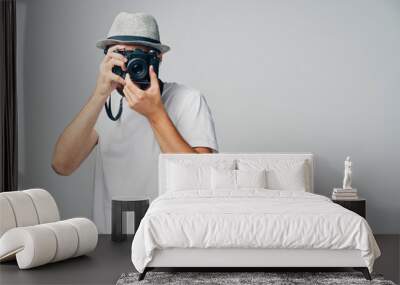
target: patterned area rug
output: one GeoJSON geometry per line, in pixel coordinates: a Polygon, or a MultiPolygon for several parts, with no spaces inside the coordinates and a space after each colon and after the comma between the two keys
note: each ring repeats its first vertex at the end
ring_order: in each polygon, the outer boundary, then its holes
{"type": "Polygon", "coordinates": [[[315,284],[344,285],[351,284],[363,284],[396,285],[392,281],[384,280],[381,275],[372,275],[373,281],[366,280],[361,273],[357,272],[148,272],[144,280],[138,282],[138,273],[132,273],[122,274],[115,285],[131,285],[138,284],[142,285],[149,284],[155,284],[159,285],[170,284],[174,285],[195,284],[231,285],[236,284],[266,284],[270,285],[315,284]]]}

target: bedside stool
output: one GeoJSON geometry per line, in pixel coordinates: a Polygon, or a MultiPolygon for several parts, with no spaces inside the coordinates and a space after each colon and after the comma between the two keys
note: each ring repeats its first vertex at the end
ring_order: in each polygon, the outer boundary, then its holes
{"type": "Polygon", "coordinates": [[[357,198],[359,199],[349,200],[344,200],[336,199],[332,199],[333,202],[342,206],[343,207],[356,213],[364,218],[366,218],[366,200],[362,198],[357,198]]]}
{"type": "Polygon", "coordinates": [[[122,232],[123,227],[122,223],[123,219],[123,212],[133,211],[135,216],[134,219],[135,219],[134,223],[135,231],[136,232],[142,219],[144,216],[149,206],[149,198],[145,197],[112,197],[112,232],[111,237],[112,241],[122,241],[126,239],[127,235],[122,232]]]}

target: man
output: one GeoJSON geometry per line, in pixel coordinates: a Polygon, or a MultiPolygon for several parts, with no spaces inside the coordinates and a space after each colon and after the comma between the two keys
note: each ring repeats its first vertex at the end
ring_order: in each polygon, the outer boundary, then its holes
{"type": "Polygon", "coordinates": [[[130,14],[121,12],[114,20],[107,39],[97,42],[97,48],[109,48],[101,64],[95,89],[85,106],[61,134],[55,147],[52,164],[53,169],[60,175],[69,175],[84,161],[97,144],[94,188],[94,219],[100,233],[110,233],[111,224],[111,200],[113,196],[147,196],[154,199],[157,195],[157,174],[158,156],[160,152],[169,153],[209,153],[218,151],[213,119],[205,98],[197,91],[179,84],[158,81],[154,68],[150,67],[151,86],[144,91],[133,82],[128,74],[124,79],[111,71],[114,66],[119,66],[122,70],[126,70],[126,57],[114,51],[138,49],[145,51],[152,49],[159,51],[159,60],[170,48],[160,43],[157,23],[152,16],[140,13],[130,14]],[[116,89],[123,91],[122,116],[116,121],[109,119],[103,107],[109,97],[113,97],[111,110],[118,110],[120,96],[116,89]],[[160,84],[163,86],[161,95],[160,84]]]}

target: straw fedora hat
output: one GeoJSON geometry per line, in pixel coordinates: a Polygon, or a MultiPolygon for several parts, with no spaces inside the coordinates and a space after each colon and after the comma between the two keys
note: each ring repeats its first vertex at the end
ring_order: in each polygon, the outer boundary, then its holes
{"type": "Polygon", "coordinates": [[[121,12],[116,17],[109,31],[106,39],[97,41],[96,46],[102,50],[111,45],[118,44],[137,44],[151,47],[163,53],[169,51],[170,47],[161,43],[160,40],[158,25],[154,17],[148,14],[142,13],[133,13],[121,12]]]}

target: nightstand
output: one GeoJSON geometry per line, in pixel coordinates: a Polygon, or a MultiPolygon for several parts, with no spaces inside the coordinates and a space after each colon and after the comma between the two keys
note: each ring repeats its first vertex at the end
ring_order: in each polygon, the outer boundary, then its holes
{"type": "Polygon", "coordinates": [[[112,197],[112,232],[111,236],[113,241],[117,241],[119,242],[125,240],[128,236],[122,232],[123,228],[123,212],[133,211],[135,215],[135,219],[134,223],[135,231],[138,229],[139,225],[147,210],[149,206],[149,198],[145,197],[112,197]]]}
{"type": "Polygon", "coordinates": [[[359,199],[351,200],[346,200],[332,199],[333,202],[342,206],[343,207],[356,213],[364,218],[366,218],[366,200],[362,198],[357,198],[359,199]]]}

